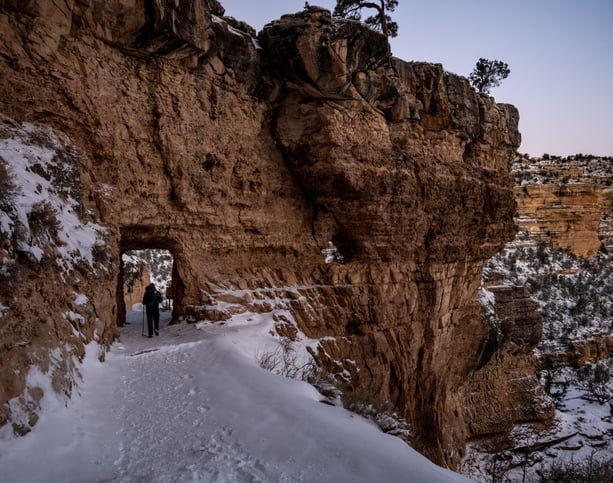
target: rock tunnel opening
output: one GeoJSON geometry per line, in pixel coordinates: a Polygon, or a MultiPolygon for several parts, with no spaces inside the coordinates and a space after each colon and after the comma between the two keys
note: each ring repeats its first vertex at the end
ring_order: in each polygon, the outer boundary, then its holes
{"type": "Polygon", "coordinates": [[[127,310],[141,310],[141,303],[145,288],[150,283],[154,283],[161,292],[165,300],[161,305],[162,310],[172,311],[171,323],[183,314],[183,298],[185,286],[180,275],[180,252],[175,241],[168,238],[156,236],[145,228],[140,227],[122,230],[120,249],[120,267],[117,286],[117,327],[123,327],[126,322],[127,310]]]}

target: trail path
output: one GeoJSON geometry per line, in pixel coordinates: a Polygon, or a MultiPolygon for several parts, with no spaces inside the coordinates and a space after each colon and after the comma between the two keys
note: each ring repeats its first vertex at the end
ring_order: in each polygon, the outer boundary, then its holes
{"type": "Polygon", "coordinates": [[[65,407],[62,401],[49,401],[44,416],[27,437],[0,441],[0,479],[4,482],[283,482],[420,482],[467,481],[463,477],[433,465],[397,438],[382,433],[373,424],[338,407],[321,404],[319,394],[311,385],[271,374],[256,365],[254,354],[268,349],[274,341],[268,333],[272,323],[269,315],[245,314],[224,325],[190,324],[167,325],[169,316],[163,315],[159,337],[147,338],[141,335],[142,314],[129,311],[128,322],[103,363],[98,363],[92,345],[82,368],[84,378],[75,397],[65,407]]]}

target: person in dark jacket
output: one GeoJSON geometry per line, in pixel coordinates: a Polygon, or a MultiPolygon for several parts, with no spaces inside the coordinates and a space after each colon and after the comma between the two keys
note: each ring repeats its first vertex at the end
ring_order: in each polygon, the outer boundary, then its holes
{"type": "Polygon", "coordinates": [[[159,291],[156,290],[155,285],[152,283],[147,286],[144,294],[142,303],[146,309],[148,333],[148,337],[152,338],[153,332],[157,337],[159,334],[159,320],[160,318],[159,305],[162,301],[162,297],[159,291]]]}

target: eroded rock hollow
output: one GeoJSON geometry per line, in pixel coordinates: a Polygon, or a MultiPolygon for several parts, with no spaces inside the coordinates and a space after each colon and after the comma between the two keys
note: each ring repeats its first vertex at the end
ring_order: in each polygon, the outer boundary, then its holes
{"type": "MultiPolygon", "coordinates": [[[[123,309],[120,294],[120,252],[137,248],[164,248],[174,255],[175,318],[190,320],[216,316],[215,299],[227,297],[228,289],[293,291],[291,308],[300,330],[310,337],[322,339],[317,359],[330,372],[351,374],[347,386],[388,400],[411,422],[417,447],[436,462],[455,466],[469,437],[508,429],[514,421],[546,417],[531,359],[535,338],[521,338],[513,328],[495,336],[484,319],[477,295],[484,263],[514,235],[514,197],[509,165],[520,140],[517,109],[476,93],[465,78],[445,72],[441,65],[407,62],[389,56],[387,39],[358,23],[333,19],[328,11],[312,8],[268,24],[257,38],[251,27],[226,17],[218,2],[37,0],[27,2],[5,1],[0,8],[0,107],[5,137],[31,123],[67,137],[81,155],[74,157],[83,212],[107,230],[92,269],[84,266],[60,277],[55,266],[19,256],[19,251],[4,239],[2,257],[16,261],[11,280],[1,291],[1,363],[0,424],[12,423],[18,429],[35,422],[36,400],[24,377],[30,365],[53,366],[49,353],[60,346],[65,357],[82,354],[83,344],[95,339],[105,348],[117,334],[123,309]],[[344,256],[345,264],[325,264],[320,251],[331,240],[344,256]],[[30,419],[15,424],[18,404],[30,409],[30,419]],[[53,316],[68,311],[83,315],[79,324],[53,316]],[[509,392],[505,380],[528,375],[509,392]],[[87,295],[87,303],[74,303],[72,291],[87,295]],[[42,293],[35,311],[35,293],[42,293]]],[[[71,368],[58,365],[58,390],[70,392],[71,368]]]]}

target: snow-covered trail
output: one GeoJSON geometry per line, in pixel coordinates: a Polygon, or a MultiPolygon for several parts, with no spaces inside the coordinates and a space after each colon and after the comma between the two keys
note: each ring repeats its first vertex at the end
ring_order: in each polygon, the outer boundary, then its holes
{"type": "Polygon", "coordinates": [[[125,337],[126,343],[117,347],[116,354],[124,356],[111,361],[123,370],[122,381],[116,398],[122,400],[119,449],[119,456],[115,463],[120,481],[265,481],[265,474],[258,469],[262,464],[245,451],[234,441],[232,420],[240,415],[238,411],[229,418],[224,416],[231,407],[232,392],[240,392],[242,385],[249,382],[226,381],[231,375],[219,371],[219,367],[230,367],[229,354],[213,349],[211,338],[217,336],[208,334],[202,339],[203,333],[193,326],[183,325],[162,330],[160,338],[152,340],[125,337]],[[214,407],[217,402],[222,404],[220,414],[215,414],[214,407]]]}
{"type": "Polygon", "coordinates": [[[66,407],[58,401],[50,401],[40,422],[27,437],[0,441],[0,481],[7,482],[296,482],[422,482],[468,481],[462,477],[432,464],[397,438],[382,433],[371,423],[341,408],[320,403],[321,396],[311,385],[270,374],[256,364],[254,354],[268,349],[274,340],[268,335],[272,322],[269,315],[249,314],[237,317],[227,325],[185,324],[169,326],[162,320],[160,336],[149,339],[141,336],[141,313],[129,312],[130,324],[122,329],[120,341],[114,344],[104,363],[99,363],[93,354],[89,354],[83,366],[84,382],[80,384],[79,393],[66,407]]]}

